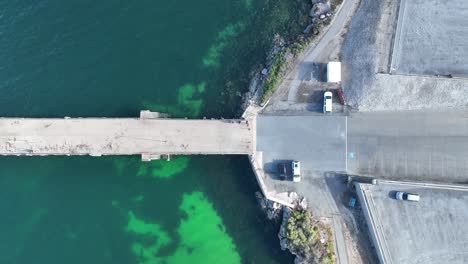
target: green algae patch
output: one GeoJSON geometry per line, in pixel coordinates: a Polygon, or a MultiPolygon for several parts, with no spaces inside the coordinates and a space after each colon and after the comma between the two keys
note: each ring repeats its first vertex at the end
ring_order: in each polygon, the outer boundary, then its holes
{"type": "Polygon", "coordinates": [[[124,176],[130,174],[134,174],[136,170],[140,165],[142,163],[141,159],[134,157],[126,156],[128,157],[115,157],[113,161],[114,166],[116,173],[120,176],[124,176]]]}
{"type": "Polygon", "coordinates": [[[187,216],[181,220],[177,230],[180,239],[175,250],[170,255],[160,256],[160,250],[174,242],[169,235],[159,224],[145,221],[139,218],[131,211],[128,212],[128,223],[125,230],[135,236],[135,240],[131,245],[131,250],[138,259],[138,263],[143,264],[148,264],[167,263],[171,264],[200,263],[226,263],[228,264],[241,263],[241,259],[236,249],[234,242],[227,232],[221,218],[203,193],[199,192],[195,192],[188,194],[184,194],[182,202],[179,209],[187,216]]]}
{"type": "Polygon", "coordinates": [[[199,93],[204,93],[206,90],[206,84],[207,83],[203,82],[197,85],[198,94],[199,93]]]}
{"type": "Polygon", "coordinates": [[[185,109],[190,115],[191,116],[197,116],[200,114],[203,102],[201,99],[195,99],[197,96],[197,92],[200,91],[204,91],[205,89],[205,83],[202,83],[197,86],[195,86],[191,84],[187,84],[183,86],[179,89],[179,93],[178,98],[179,105],[182,105],[185,109]]]}
{"type": "Polygon", "coordinates": [[[183,171],[187,168],[189,162],[189,158],[185,156],[179,156],[173,158],[169,161],[165,160],[155,160],[150,162],[142,163],[137,173],[138,176],[150,176],[154,178],[158,178],[165,179],[170,178],[175,175],[183,171]]]}
{"type": "Polygon", "coordinates": [[[119,201],[115,200],[111,200],[111,203],[112,207],[117,208],[121,205],[120,204],[119,201]]]}
{"type": "MultiPolygon", "coordinates": [[[[189,157],[185,156],[177,156],[173,157],[172,156],[170,161],[164,160],[155,160],[148,162],[142,162],[139,160],[124,158],[126,159],[117,159],[114,163],[116,170],[118,175],[128,174],[135,175],[135,174],[140,177],[151,177],[155,178],[166,179],[170,178],[186,169],[189,163],[189,157]]],[[[111,205],[115,206],[113,201],[111,205]]]]}
{"type": "Polygon", "coordinates": [[[244,5],[246,9],[250,11],[252,8],[253,4],[253,0],[244,0],[243,3],[244,1],[244,5]]]}
{"type": "Polygon", "coordinates": [[[146,222],[142,219],[139,219],[132,211],[128,211],[128,223],[125,231],[132,233],[138,237],[138,240],[131,245],[131,250],[138,258],[139,264],[151,264],[162,263],[161,258],[157,256],[157,254],[161,248],[170,244],[172,240],[168,234],[159,224],[146,222]]]}
{"type": "Polygon", "coordinates": [[[220,59],[222,52],[231,41],[245,28],[245,23],[239,22],[234,24],[230,24],[223,29],[223,30],[219,32],[216,38],[215,42],[209,49],[207,53],[202,60],[203,65],[209,67],[216,67],[220,65],[220,59]]]}
{"type": "Polygon", "coordinates": [[[114,161],[114,165],[118,175],[123,175],[126,167],[128,166],[128,159],[126,158],[116,158],[114,161]]]}
{"type": "Polygon", "coordinates": [[[139,195],[135,197],[132,199],[134,202],[143,202],[144,200],[144,195],[139,195]]]}
{"type": "Polygon", "coordinates": [[[199,192],[195,192],[190,194],[184,194],[180,210],[188,216],[184,219],[182,219],[177,231],[180,237],[180,242],[174,254],[165,259],[167,263],[240,263],[241,259],[236,249],[232,238],[227,234],[222,220],[215,210],[213,206],[207,199],[203,193],[199,192]]]}
{"type": "Polygon", "coordinates": [[[188,117],[192,118],[197,117],[200,115],[203,105],[203,101],[200,97],[206,90],[206,82],[202,82],[196,85],[194,84],[186,84],[178,88],[177,104],[173,105],[166,105],[156,104],[148,102],[143,102],[143,108],[156,112],[166,113],[174,117],[188,117]]]}

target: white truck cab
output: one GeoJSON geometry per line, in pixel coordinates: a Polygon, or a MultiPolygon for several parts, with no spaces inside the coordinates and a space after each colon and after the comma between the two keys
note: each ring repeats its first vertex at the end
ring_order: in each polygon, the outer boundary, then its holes
{"type": "Polygon", "coordinates": [[[294,182],[299,182],[301,181],[300,168],[300,162],[298,161],[292,161],[292,165],[293,179],[294,182]]]}
{"type": "Polygon", "coordinates": [[[332,96],[333,96],[332,92],[328,91],[327,90],[324,94],[324,99],[323,112],[326,113],[331,113],[332,111],[332,96]]]}

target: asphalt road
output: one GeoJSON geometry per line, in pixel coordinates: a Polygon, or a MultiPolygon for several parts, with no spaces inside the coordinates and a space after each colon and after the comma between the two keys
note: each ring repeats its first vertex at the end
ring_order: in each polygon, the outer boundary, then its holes
{"type": "MultiPolygon", "coordinates": [[[[453,183],[468,183],[468,113],[436,113],[408,112],[395,112],[353,113],[349,116],[325,115],[283,116],[261,115],[257,116],[257,139],[256,148],[263,153],[263,168],[266,174],[265,183],[268,190],[278,193],[293,191],[307,198],[311,210],[317,215],[330,217],[341,213],[345,204],[343,180],[336,172],[345,171],[349,174],[364,175],[395,180],[431,181],[453,183]],[[302,179],[300,183],[279,180],[276,165],[280,162],[295,160],[301,161],[302,179]]],[[[341,238],[338,247],[346,262],[345,246],[341,238]]],[[[333,227],[338,230],[342,224],[336,222],[333,227]]]]}
{"type": "Polygon", "coordinates": [[[264,171],[268,173],[276,173],[276,167],[278,163],[287,160],[297,160],[301,162],[301,171],[304,173],[314,171],[345,171],[346,155],[346,117],[338,116],[319,115],[317,116],[257,116],[257,151],[263,152],[264,171]]]}
{"type": "Polygon", "coordinates": [[[423,181],[435,181],[455,183],[468,183],[468,113],[438,113],[410,112],[382,113],[376,113],[360,113],[352,115],[348,118],[347,155],[347,163],[348,173],[373,176],[394,179],[401,179],[423,181]]]}

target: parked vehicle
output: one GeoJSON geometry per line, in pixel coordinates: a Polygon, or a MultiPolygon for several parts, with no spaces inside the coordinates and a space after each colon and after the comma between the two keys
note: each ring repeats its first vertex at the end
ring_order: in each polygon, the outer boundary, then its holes
{"type": "Polygon", "coordinates": [[[329,61],[327,65],[327,82],[332,83],[337,83],[341,82],[341,62],[337,61],[329,61]]]}
{"type": "Polygon", "coordinates": [[[288,178],[287,175],[286,164],[284,163],[279,163],[277,167],[278,171],[278,175],[280,180],[286,180],[288,178]]]}
{"type": "Polygon", "coordinates": [[[288,161],[286,162],[282,162],[277,164],[277,168],[278,178],[281,180],[291,180],[295,182],[300,182],[301,180],[300,166],[300,162],[298,161],[288,161]]]}
{"type": "Polygon", "coordinates": [[[418,194],[414,194],[405,192],[402,192],[398,191],[397,193],[396,191],[395,197],[397,200],[410,201],[418,202],[420,200],[420,196],[418,194]]]}
{"type": "Polygon", "coordinates": [[[292,161],[293,180],[295,182],[299,182],[301,181],[300,166],[300,162],[298,161],[292,161]]]}
{"type": "Polygon", "coordinates": [[[324,99],[323,112],[326,113],[331,113],[332,111],[332,96],[333,96],[332,92],[328,91],[327,90],[324,94],[324,99]]]}

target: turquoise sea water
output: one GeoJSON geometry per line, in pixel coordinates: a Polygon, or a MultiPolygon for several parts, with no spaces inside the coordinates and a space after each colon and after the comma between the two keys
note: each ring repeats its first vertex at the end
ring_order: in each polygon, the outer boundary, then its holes
{"type": "MultiPolygon", "coordinates": [[[[93,1],[89,0],[73,1],[46,0],[42,1],[19,1],[7,0],[0,2],[0,116],[56,117],[137,116],[141,109],[166,112],[176,117],[233,117],[237,115],[241,98],[238,93],[247,87],[250,67],[261,63],[274,33],[289,30],[295,18],[294,3],[289,1],[222,0],[192,1],[93,1]]],[[[258,207],[254,194],[258,188],[246,156],[219,156],[175,157],[170,162],[158,161],[143,163],[136,157],[0,157],[0,263],[289,263],[293,257],[279,249],[278,226],[268,221],[258,207]]]]}

